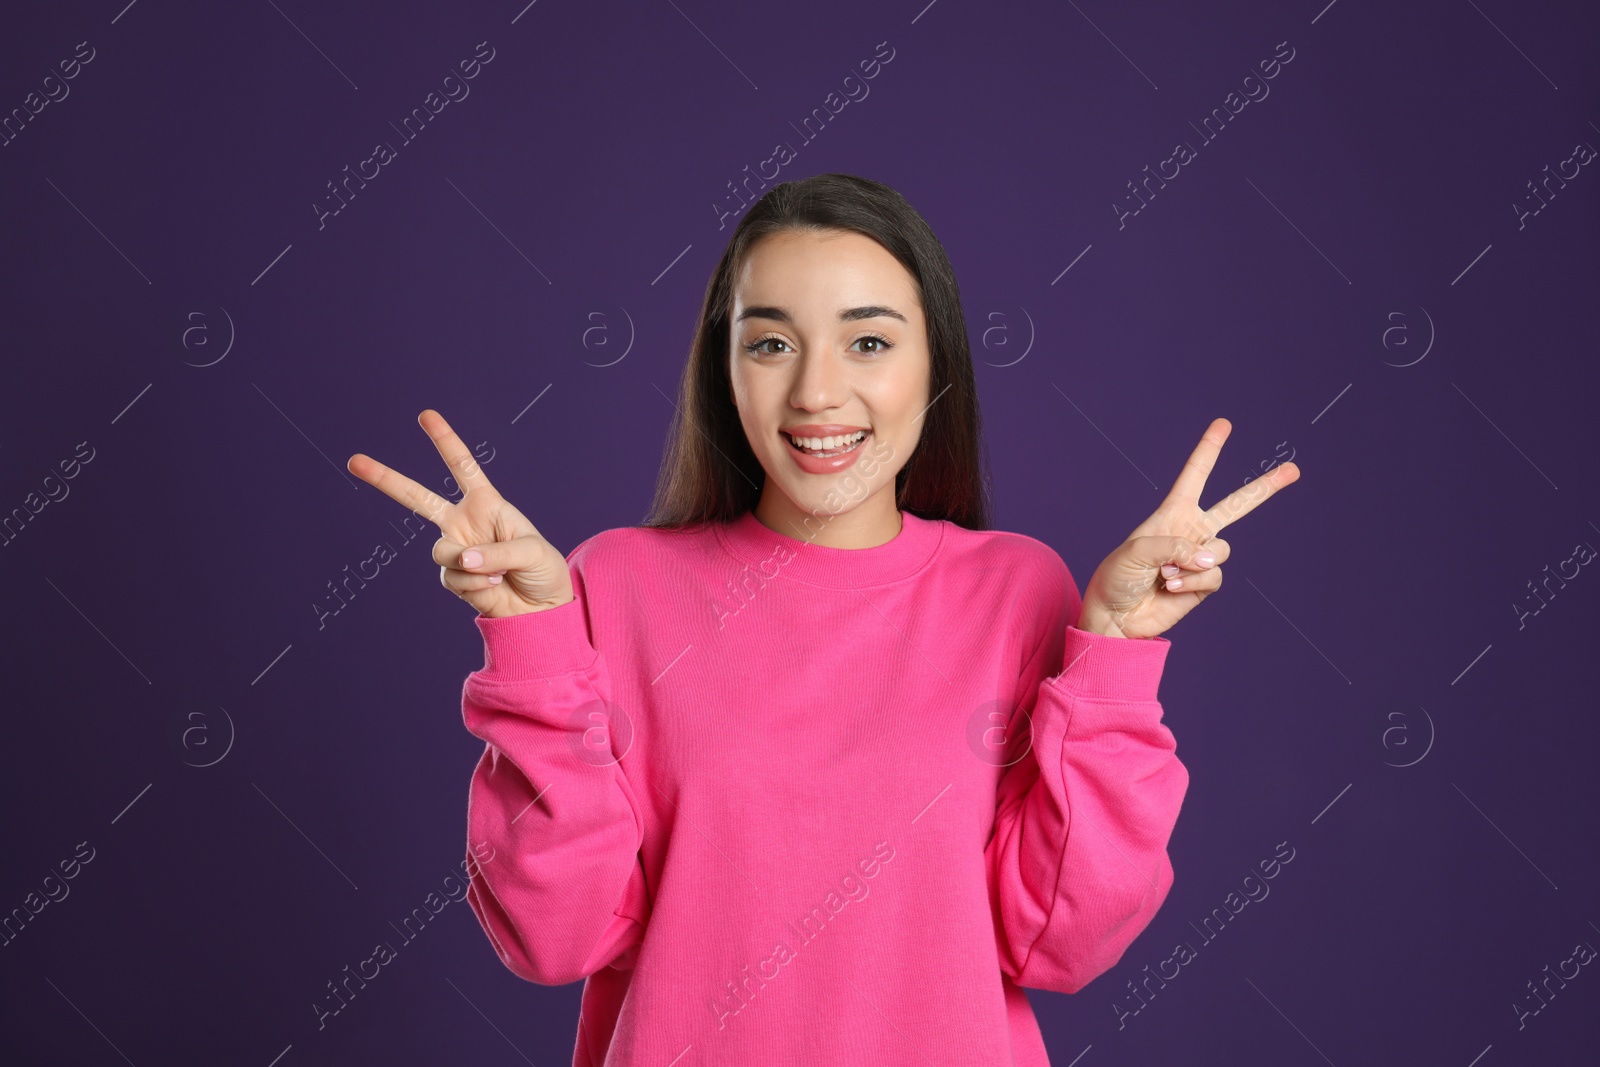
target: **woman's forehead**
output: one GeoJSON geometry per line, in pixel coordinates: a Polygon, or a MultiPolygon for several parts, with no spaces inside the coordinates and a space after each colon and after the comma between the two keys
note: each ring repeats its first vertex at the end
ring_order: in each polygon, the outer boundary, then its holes
{"type": "Polygon", "coordinates": [[[854,233],[822,235],[785,233],[764,238],[749,251],[734,278],[733,298],[736,320],[743,308],[775,308],[787,312],[791,318],[834,317],[857,308],[886,307],[899,311],[908,321],[920,308],[913,279],[898,260],[874,240],[854,233]]]}

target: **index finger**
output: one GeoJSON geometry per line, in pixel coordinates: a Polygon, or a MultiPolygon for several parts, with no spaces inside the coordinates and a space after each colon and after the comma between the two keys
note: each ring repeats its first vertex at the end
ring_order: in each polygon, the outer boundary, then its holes
{"type": "Polygon", "coordinates": [[[1294,462],[1287,462],[1276,467],[1232,493],[1206,511],[1206,526],[1211,532],[1210,536],[1216,536],[1223,528],[1252,511],[1282,488],[1298,480],[1300,472],[1294,462]]]}
{"type": "Polygon", "coordinates": [[[452,506],[450,502],[408,477],[361,453],[356,453],[347,463],[347,468],[356,475],[415,513],[443,529],[439,517],[452,506]]]}
{"type": "Polygon", "coordinates": [[[460,488],[465,492],[478,487],[492,487],[474,456],[440,414],[435,409],[425,409],[418,417],[418,422],[429,436],[440,454],[452,471],[460,488]]]}
{"type": "Polygon", "coordinates": [[[1222,446],[1231,430],[1231,424],[1227,419],[1219,418],[1212,421],[1184,466],[1167,497],[1168,502],[1190,501],[1197,505],[1207,477],[1213,468],[1222,446]]]}

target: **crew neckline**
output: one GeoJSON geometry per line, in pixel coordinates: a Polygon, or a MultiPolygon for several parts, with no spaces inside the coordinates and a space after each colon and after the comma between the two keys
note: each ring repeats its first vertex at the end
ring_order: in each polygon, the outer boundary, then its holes
{"type": "Polygon", "coordinates": [[[894,538],[880,545],[867,548],[851,549],[823,546],[769,529],[756,518],[752,509],[731,522],[716,524],[717,537],[726,551],[738,561],[766,573],[775,570],[785,578],[815,586],[843,590],[885,584],[912,576],[932,560],[943,542],[945,521],[925,519],[901,510],[902,528],[894,538]]]}

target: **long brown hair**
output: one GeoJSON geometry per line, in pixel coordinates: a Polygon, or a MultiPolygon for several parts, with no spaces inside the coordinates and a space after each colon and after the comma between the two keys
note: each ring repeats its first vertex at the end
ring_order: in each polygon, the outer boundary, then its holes
{"type": "Polygon", "coordinates": [[[683,374],[651,511],[642,526],[676,528],[707,522],[731,522],[756,507],[765,473],[751,448],[730,395],[729,350],[733,282],[749,249],[764,236],[787,231],[851,231],[871,238],[892,254],[911,275],[924,311],[930,360],[930,401],[919,442],[895,479],[896,508],[927,519],[946,519],[969,529],[988,529],[986,457],[981,454],[981,420],[970,347],[955,274],[944,249],[923,217],[897,191],[879,182],[849,174],[827,173],[775,185],[751,207],[736,227],[709,283],[683,374]]]}

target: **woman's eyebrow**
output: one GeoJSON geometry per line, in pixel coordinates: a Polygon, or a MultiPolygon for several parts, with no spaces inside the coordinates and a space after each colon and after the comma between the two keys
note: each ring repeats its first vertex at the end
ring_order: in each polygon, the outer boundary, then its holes
{"type": "MultiPolygon", "coordinates": [[[[877,305],[859,307],[844,309],[839,314],[839,321],[844,322],[880,317],[891,317],[907,323],[906,316],[891,307],[877,305]]],[[[735,320],[741,322],[749,318],[762,318],[792,324],[792,317],[785,308],[773,306],[750,306],[743,309],[735,320]]]]}

